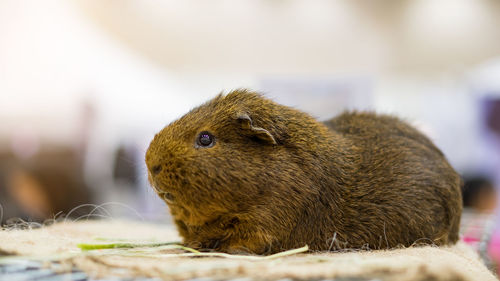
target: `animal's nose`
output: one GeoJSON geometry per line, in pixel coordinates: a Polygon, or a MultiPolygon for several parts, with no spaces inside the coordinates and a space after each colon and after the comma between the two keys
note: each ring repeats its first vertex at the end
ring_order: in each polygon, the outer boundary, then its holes
{"type": "Polygon", "coordinates": [[[154,176],[155,175],[159,174],[162,170],[162,166],[160,165],[155,165],[151,167],[151,172],[154,176]]]}

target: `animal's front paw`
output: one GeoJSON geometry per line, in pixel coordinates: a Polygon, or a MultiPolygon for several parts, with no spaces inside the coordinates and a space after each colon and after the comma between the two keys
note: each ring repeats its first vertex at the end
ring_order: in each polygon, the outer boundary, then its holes
{"type": "Polygon", "coordinates": [[[225,252],[229,254],[236,255],[255,255],[250,250],[242,247],[237,247],[235,248],[229,248],[224,251],[225,252]]]}

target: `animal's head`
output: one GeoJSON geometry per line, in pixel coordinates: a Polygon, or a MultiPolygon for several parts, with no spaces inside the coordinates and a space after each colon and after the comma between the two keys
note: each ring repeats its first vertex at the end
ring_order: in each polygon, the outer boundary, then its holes
{"type": "Polygon", "coordinates": [[[264,207],[269,204],[287,204],[281,198],[292,198],[302,191],[296,189],[307,181],[303,167],[304,155],[300,155],[301,147],[309,141],[307,135],[302,135],[300,126],[308,122],[316,124],[315,120],[303,113],[275,103],[255,93],[243,90],[232,92],[225,96],[221,95],[194,109],[176,121],[167,126],[154,137],[146,154],[150,184],[169,206],[175,218],[189,225],[200,225],[227,213],[240,214],[248,213],[260,206],[264,207]]]}

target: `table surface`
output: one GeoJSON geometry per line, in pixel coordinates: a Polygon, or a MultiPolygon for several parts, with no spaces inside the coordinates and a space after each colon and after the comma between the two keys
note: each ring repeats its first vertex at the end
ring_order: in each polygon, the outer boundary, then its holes
{"type": "MultiPolygon", "coordinates": [[[[160,281],[163,279],[155,278],[125,278],[119,277],[100,279],[95,279],[90,277],[85,273],[75,268],[70,271],[66,271],[62,273],[58,271],[58,267],[62,267],[57,263],[52,263],[51,268],[47,268],[44,264],[40,262],[21,259],[14,262],[2,263],[0,260],[0,281],[160,281]]],[[[379,279],[349,278],[339,278],[335,279],[325,279],[321,281],[384,281],[379,279]]],[[[194,279],[188,279],[191,281],[212,281],[215,279],[207,278],[198,278],[194,279]]],[[[239,278],[237,279],[228,279],[235,281],[251,281],[251,278],[239,278]]],[[[292,279],[282,279],[279,281],[292,281],[292,279]]]]}

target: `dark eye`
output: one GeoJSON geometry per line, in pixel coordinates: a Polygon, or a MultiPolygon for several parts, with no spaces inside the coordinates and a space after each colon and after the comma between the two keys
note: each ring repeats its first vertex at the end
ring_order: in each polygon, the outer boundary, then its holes
{"type": "Polygon", "coordinates": [[[214,145],[215,141],[215,140],[214,136],[210,133],[206,131],[204,131],[200,133],[197,139],[197,142],[198,146],[203,147],[211,147],[214,145]]]}

